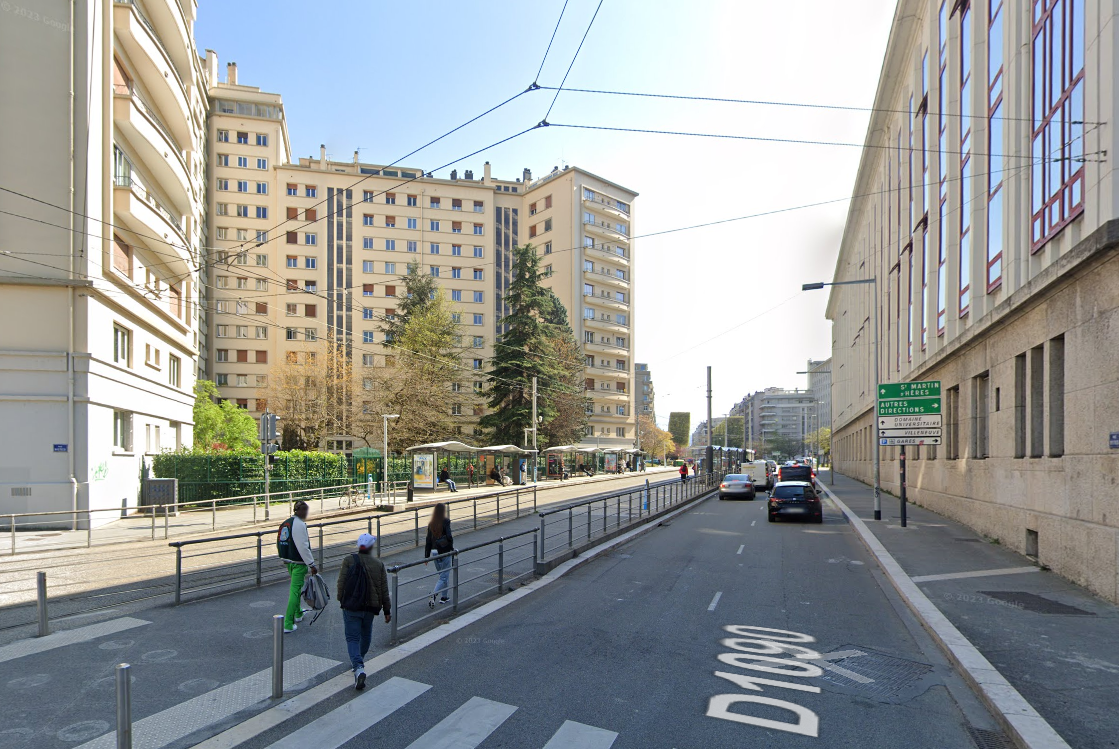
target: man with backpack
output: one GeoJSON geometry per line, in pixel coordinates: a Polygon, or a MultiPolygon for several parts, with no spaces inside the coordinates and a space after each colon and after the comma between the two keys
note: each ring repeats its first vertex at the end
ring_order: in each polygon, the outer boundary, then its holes
{"type": "Polygon", "coordinates": [[[343,611],[345,637],[355,679],[355,688],[361,691],[365,686],[364,658],[370,647],[373,619],[383,610],[385,622],[391,622],[391,603],[386,569],[382,562],[371,553],[376,539],[371,535],[363,532],[357,540],[357,552],[346,557],[337,578],[337,597],[343,611]]]}
{"type": "Polygon", "coordinates": [[[291,579],[288,602],[284,623],[284,633],[291,633],[298,628],[296,623],[303,620],[303,612],[300,600],[302,590],[308,570],[312,576],[318,573],[311,547],[306,521],[309,509],[307,502],[299,501],[294,504],[294,515],[279,526],[277,540],[277,552],[291,579]]]}

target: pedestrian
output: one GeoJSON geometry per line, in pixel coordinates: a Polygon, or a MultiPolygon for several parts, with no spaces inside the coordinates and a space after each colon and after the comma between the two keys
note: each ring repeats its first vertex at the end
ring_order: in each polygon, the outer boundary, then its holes
{"type": "Polygon", "coordinates": [[[451,492],[454,493],[458,491],[455,483],[450,477],[449,471],[445,464],[437,477],[440,483],[446,483],[449,487],[451,492]]]}
{"type": "Polygon", "coordinates": [[[698,476],[698,463],[694,463],[692,467],[693,476],[698,476]]]}
{"type": "Polygon", "coordinates": [[[682,464],[679,469],[679,473],[681,478],[682,483],[686,483],[688,474],[688,469],[686,464],[682,464]]]}
{"type": "Polygon", "coordinates": [[[451,556],[441,556],[453,550],[453,539],[450,522],[446,513],[446,508],[443,502],[435,505],[431,519],[428,526],[425,548],[425,559],[430,558],[434,549],[437,557],[434,561],[439,575],[429,603],[429,608],[434,608],[438,597],[438,603],[443,604],[448,602],[447,592],[448,588],[448,581],[452,560],[451,556]]]}
{"type": "Polygon", "coordinates": [[[523,459],[520,462],[520,467],[521,485],[527,485],[527,461],[523,459]]]}
{"type": "Polygon", "coordinates": [[[309,507],[305,501],[297,501],[294,506],[294,515],[280,525],[277,538],[277,548],[278,556],[284,564],[290,577],[289,597],[284,622],[284,633],[290,633],[297,629],[297,622],[302,621],[304,613],[300,603],[301,591],[308,572],[313,575],[318,573],[311,547],[306,523],[309,507]]]}
{"type": "Polygon", "coordinates": [[[383,611],[385,623],[391,622],[391,602],[385,565],[371,551],[375,543],[375,537],[367,533],[362,533],[357,540],[357,552],[344,558],[337,580],[337,597],[343,611],[344,630],[347,649],[355,679],[355,689],[360,690],[365,688],[366,676],[364,668],[364,658],[370,648],[373,619],[383,611]]]}
{"type": "Polygon", "coordinates": [[[468,480],[468,488],[472,488],[474,480],[474,476],[475,468],[473,462],[469,462],[467,466],[468,480]]]}
{"type": "Polygon", "coordinates": [[[495,463],[495,465],[491,469],[489,473],[489,479],[496,485],[502,485],[502,477],[495,463]]]}

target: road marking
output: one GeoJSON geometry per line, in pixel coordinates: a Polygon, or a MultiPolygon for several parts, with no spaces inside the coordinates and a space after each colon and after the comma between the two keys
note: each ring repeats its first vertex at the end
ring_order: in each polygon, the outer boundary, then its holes
{"type": "Polygon", "coordinates": [[[411,744],[406,749],[472,749],[480,744],[509,717],[517,708],[513,706],[475,696],[469,700],[411,744]]]}
{"type": "Polygon", "coordinates": [[[567,720],[542,749],[609,749],[618,737],[618,733],[567,720]]]}
{"type": "MultiPolygon", "coordinates": [[[[250,706],[268,699],[271,692],[271,669],[267,669],[203,694],[133,723],[133,749],[156,749],[177,741],[198,730],[226,719],[250,706]]],[[[340,662],[302,653],[284,662],[284,689],[288,690],[303,682],[337,666],[340,662]]],[[[116,745],[116,731],[110,731],[76,749],[113,749],[116,745]]]]}
{"type": "Polygon", "coordinates": [[[863,651],[855,650],[846,650],[823,654],[820,658],[807,661],[846,677],[847,678],[862,684],[869,684],[874,682],[874,680],[838,665],[829,662],[831,661],[866,655],[863,651]]]}
{"type": "Polygon", "coordinates": [[[268,749],[301,749],[312,745],[318,749],[336,749],[360,734],[431,688],[429,685],[398,677],[393,677],[369,691],[335,709],[271,745],[268,749]]]}
{"type": "Polygon", "coordinates": [[[721,591],[715,594],[711,602],[708,607],[708,611],[714,611],[722,595],[721,591]]]}
{"type": "Polygon", "coordinates": [[[739,548],[736,553],[737,555],[741,555],[744,550],[745,546],[744,544],[739,547],[739,548]]]}
{"type": "Polygon", "coordinates": [[[916,576],[911,577],[911,580],[916,583],[993,576],[1019,574],[1035,572],[1041,571],[1039,567],[1029,566],[1031,567],[1019,567],[972,571],[968,572],[950,573],[916,576]]]}
{"type": "Polygon", "coordinates": [[[58,632],[44,637],[19,641],[0,647],[0,662],[4,662],[65,646],[88,641],[103,636],[150,624],[148,621],[128,617],[125,617],[58,632]]]}
{"type": "Polygon", "coordinates": [[[757,521],[756,520],[751,522],[751,527],[755,526],[757,521]]]}

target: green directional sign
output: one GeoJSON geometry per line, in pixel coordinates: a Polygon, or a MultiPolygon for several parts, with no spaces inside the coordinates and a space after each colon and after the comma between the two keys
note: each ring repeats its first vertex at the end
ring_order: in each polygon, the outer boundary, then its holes
{"type": "Polygon", "coordinates": [[[928,397],[941,398],[941,381],[922,381],[918,382],[892,383],[878,385],[878,400],[895,399],[904,399],[928,397]]]}
{"type": "Polygon", "coordinates": [[[879,400],[878,405],[878,416],[918,415],[927,414],[941,414],[941,398],[907,398],[909,399],[879,400]]]}

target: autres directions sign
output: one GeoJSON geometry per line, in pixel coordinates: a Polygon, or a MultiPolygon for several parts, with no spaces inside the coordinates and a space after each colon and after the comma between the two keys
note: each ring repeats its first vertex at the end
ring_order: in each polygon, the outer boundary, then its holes
{"type": "Polygon", "coordinates": [[[942,433],[941,381],[920,381],[882,384],[878,386],[877,415],[880,446],[901,445],[940,444],[942,433]]]}

